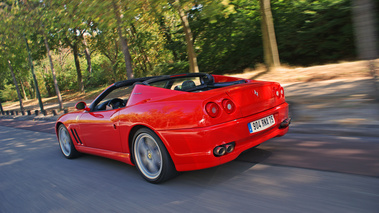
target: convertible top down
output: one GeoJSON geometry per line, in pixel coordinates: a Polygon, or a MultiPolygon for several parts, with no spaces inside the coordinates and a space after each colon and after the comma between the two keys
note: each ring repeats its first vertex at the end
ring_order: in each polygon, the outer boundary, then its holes
{"type": "Polygon", "coordinates": [[[253,80],[201,73],[192,73],[167,76],[150,77],[128,80],[114,83],[102,92],[89,106],[84,102],[77,103],[76,107],[77,111],[62,115],[56,122],[56,131],[61,151],[66,158],[75,158],[81,153],[86,153],[114,159],[136,166],[141,175],[149,182],[158,183],[169,179],[175,176],[177,172],[202,169],[219,165],[234,160],[244,151],[258,145],[271,138],[286,135],[290,121],[288,114],[288,105],[285,101],[284,91],[279,83],[253,80]]]}

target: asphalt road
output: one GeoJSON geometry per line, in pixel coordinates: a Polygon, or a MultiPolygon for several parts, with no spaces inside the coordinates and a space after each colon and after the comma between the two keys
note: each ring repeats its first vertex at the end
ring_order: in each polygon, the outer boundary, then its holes
{"type": "Polygon", "coordinates": [[[315,134],[299,134],[289,133],[285,137],[273,139],[256,148],[244,153],[236,160],[224,165],[199,171],[186,172],[165,183],[157,185],[146,183],[134,167],[116,161],[94,156],[86,155],[74,160],[66,160],[60,152],[56,138],[50,125],[45,122],[19,121],[5,121],[0,119],[0,212],[150,212],[287,212],[379,212],[379,138],[367,137],[346,137],[315,134]]]}

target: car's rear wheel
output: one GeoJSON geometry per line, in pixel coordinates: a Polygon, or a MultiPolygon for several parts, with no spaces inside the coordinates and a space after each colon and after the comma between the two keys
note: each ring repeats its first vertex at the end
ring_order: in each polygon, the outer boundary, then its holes
{"type": "Polygon", "coordinates": [[[79,153],[75,148],[75,146],[73,145],[71,137],[66,127],[62,124],[58,127],[58,140],[60,148],[64,156],[69,159],[77,157],[79,154],[79,153]]]}
{"type": "Polygon", "coordinates": [[[146,128],[140,128],[135,134],[133,140],[133,153],[134,161],[138,170],[144,178],[148,181],[152,183],[159,183],[167,180],[175,176],[177,172],[172,161],[168,152],[160,138],[152,131],[146,128]]]}

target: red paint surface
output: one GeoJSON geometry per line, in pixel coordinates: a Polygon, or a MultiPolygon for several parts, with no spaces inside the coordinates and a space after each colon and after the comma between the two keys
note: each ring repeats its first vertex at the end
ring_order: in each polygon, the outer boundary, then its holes
{"type": "MultiPolygon", "coordinates": [[[[207,168],[225,163],[235,159],[242,152],[274,137],[281,136],[287,133],[288,128],[279,129],[280,123],[288,117],[288,105],[285,101],[284,95],[275,93],[281,90],[281,86],[277,83],[246,80],[247,83],[200,92],[184,92],[138,84],[134,88],[126,106],[122,108],[106,111],[88,112],[83,110],[67,114],[58,119],[57,125],[63,123],[69,130],[72,138],[76,137],[71,130],[76,130],[81,141],[74,143],[78,151],[102,156],[122,161],[131,164],[130,155],[130,145],[133,132],[133,128],[144,127],[152,129],[161,139],[165,145],[178,171],[183,171],[207,168]],[[273,114],[277,124],[261,132],[251,134],[248,129],[248,123],[273,114]],[[236,146],[233,152],[220,157],[214,157],[213,152],[214,147],[230,142],[235,142],[236,146]],[[210,102],[216,103],[221,110],[216,117],[211,117],[206,111],[206,105],[210,102]],[[226,99],[233,102],[235,110],[227,112],[222,106],[226,99]]],[[[214,75],[215,82],[224,82],[242,80],[238,78],[214,75]]]]}

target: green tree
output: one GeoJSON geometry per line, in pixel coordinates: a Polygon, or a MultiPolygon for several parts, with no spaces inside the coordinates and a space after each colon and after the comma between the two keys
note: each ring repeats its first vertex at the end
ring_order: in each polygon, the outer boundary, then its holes
{"type": "Polygon", "coordinates": [[[14,86],[15,85],[18,97],[20,106],[20,110],[23,111],[24,111],[24,108],[22,98],[19,87],[18,88],[18,83],[14,73],[12,64],[10,60],[8,60],[8,63],[9,69],[11,72],[12,77],[14,82],[14,86]]]}
{"type": "Polygon", "coordinates": [[[111,65],[112,73],[112,77],[113,81],[121,80],[119,79],[118,78],[118,70],[120,62],[122,59],[120,58],[119,37],[118,35],[114,33],[110,30],[105,29],[101,31],[101,33],[96,36],[94,40],[94,47],[102,54],[108,59],[111,65]]]}
{"type": "Polygon", "coordinates": [[[341,60],[352,60],[356,57],[352,24],[352,9],[350,0],[322,0],[324,1],[312,0],[301,1],[293,0],[272,0],[272,9],[277,36],[278,46],[280,53],[280,57],[282,62],[294,65],[309,65],[335,62],[341,60]]]}
{"type": "Polygon", "coordinates": [[[197,61],[197,57],[195,51],[193,37],[190,25],[187,17],[187,13],[185,11],[184,6],[180,0],[174,0],[176,1],[172,3],[174,7],[177,11],[181,20],[186,42],[188,58],[189,62],[189,72],[191,73],[195,73],[199,72],[199,69],[197,61]]]}
{"type": "Polygon", "coordinates": [[[127,38],[123,35],[122,26],[122,18],[121,14],[122,8],[120,5],[120,2],[117,0],[112,0],[113,9],[114,15],[116,19],[117,22],[116,23],[117,32],[119,36],[119,38],[121,49],[124,55],[126,70],[127,77],[128,79],[132,79],[134,77],[132,65],[132,60],[129,49],[128,42],[127,38]]]}
{"type": "Polygon", "coordinates": [[[80,0],[61,0],[54,3],[58,5],[55,9],[55,17],[59,22],[57,27],[61,29],[58,34],[60,40],[66,47],[70,47],[72,51],[75,63],[76,70],[77,74],[77,82],[79,91],[84,92],[84,88],[83,77],[81,69],[79,55],[81,47],[83,43],[83,35],[89,30],[89,26],[90,20],[87,19],[84,12],[86,8],[85,7],[80,0]]]}
{"type": "Polygon", "coordinates": [[[63,110],[63,102],[56,75],[55,68],[54,70],[54,65],[51,54],[51,50],[50,45],[48,41],[49,35],[57,34],[56,29],[56,21],[54,21],[54,6],[51,1],[47,1],[43,3],[45,4],[40,4],[39,7],[41,8],[40,12],[41,22],[40,20],[42,35],[43,33],[44,42],[46,49],[46,54],[49,60],[50,68],[52,74],[54,85],[55,90],[57,97],[59,108],[61,110],[63,110]]]}
{"type": "Polygon", "coordinates": [[[0,37],[0,45],[1,55],[5,55],[7,56],[2,58],[1,62],[7,64],[12,76],[13,82],[16,89],[21,111],[24,111],[24,108],[21,94],[18,85],[18,83],[11,60],[15,61],[19,59],[16,53],[18,51],[19,45],[17,37],[18,33],[17,22],[15,15],[18,11],[14,5],[10,4],[10,2],[3,2],[3,5],[1,5],[0,10],[1,17],[0,20],[0,37]]]}
{"type": "Polygon", "coordinates": [[[120,47],[122,53],[123,53],[127,78],[129,79],[134,77],[133,68],[133,63],[127,38],[125,29],[130,28],[129,23],[130,25],[131,20],[138,16],[137,8],[141,1],[134,2],[114,0],[110,1],[104,1],[96,0],[89,2],[84,2],[83,5],[86,9],[84,10],[83,14],[85,14],[90,22],[87,22],[91,25],[92,31],[92,36],[97,36],[101,35],[104,31],[108,33],[110,32],[114,33],[118,36],[118,40],[120,47]]]}

